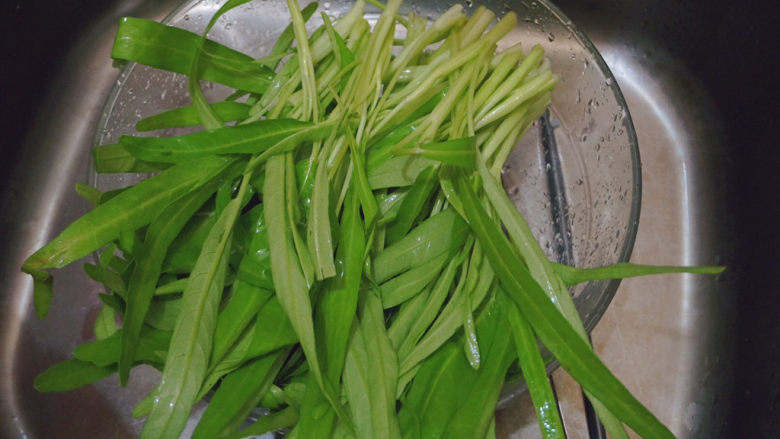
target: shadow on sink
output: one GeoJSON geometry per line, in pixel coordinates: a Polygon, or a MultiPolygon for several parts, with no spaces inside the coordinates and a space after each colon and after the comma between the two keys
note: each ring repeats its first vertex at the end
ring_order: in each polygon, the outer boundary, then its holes
{"type": "MultiPolygon", "coordinates": [[[[601,1],[560,0],[555,3],[600,48],[626,94],[636,124],[645,167],[645,195],[640,231],[646,238],[638,244],[635,257],[658,263],[659,256],[674,255],[673,263],[721,263],[731,267],[720,279],[702,282],[687,278],[666,283],[667,300],[682,294],[667,310],[669,315],[684,316],[689,320],[669,322],[674,328],[655,322],[662,339],[648,344],[658,350],[640,353],[652,362],[665,362],[679,377],[656,377],[641,386],[681,429],[690,437],[780,437],[780,350],[779,299],[772,275],[780,246],[777,219],[780,215],[777,142],[774,136],[777,114],[773,83],[780,73],[776,65],[778,7],[768,1],[735,2],[694,0],[601,1]],[[707,403],[677,407],[670,402],[681,395],[707,403]],[[653,241],[656,231],[670,238],[664,242],[653,241]],[[657,354],[663,351],[674,352],[672,359],[657,354]]],[[[88,24],[119,9],[143,7],[143,0],[119,2],[63,1],[52,7],[7,1],[5,14],[12,22],[3,29],[2,47],[9,60],[2,70],[4,84],[12,84],[2,106],[4,141],[0,163],[2,183],[0,242],[9,247],[19,242],[17,235],[27,231],[16,223],[17,205],[23,205],[24,185],[35,184],[37,176],[21,178],[25,171],[16,165],[25,137],[34,149],[35,133],[27,133],[34,119],[42,114],[43,90],[56,100],[69,84],[50,85],[67,61],[62,54],[85,34],[88,24]]],[[[643,284],[624,282],[609,315],[593,335],[609,340],[630,329],[634,322],[621,322],[619,313],[641,317],[644,307],[664,307],[643,284]]],[[[28,333],[29,342],[18,345],[20,358],[44,358],[28,333]]],[[[27,371],[19,377],[28,382],[41,366],[31,360],[14,366],[27,371]]],[[[35,397],[16,396],[17,400],[37,408],[59,404],[35,397]]],[[[643,370],[644,364],[627,362],[610,353],[618,368],[643,370]]],[[[2,274],[15,272],[4,265],[18,264],[18,257],[0,256],[2,274]]],[[[0,310],[13,305],[4,290],[0,310]]],[[[62,417],[73,418],[79,415],[63,406],[62,417]]],[[[642,342],[658,334],[633,334],[642,342]]],[[[27,153],[24,165],[34,165],[34,154],[27,153]]],[[[97,406],[102,396],[87,394],[97,406]]],[[[14,430],[3,425],[0,435],[14,430]]]]}

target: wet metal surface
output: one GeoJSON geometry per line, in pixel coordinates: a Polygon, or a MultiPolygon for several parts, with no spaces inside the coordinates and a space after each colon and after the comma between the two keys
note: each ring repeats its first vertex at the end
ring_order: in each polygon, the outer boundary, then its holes
{"type": "MultiPolygon", "coordinates": [[[[51,218],[68,223],[87,210],[85,203],[72,194],[73,182],[84,180],[87,172],[82,145],[90,145],[101,107],[117,75],[107,58],[116,17],[127,14],[161,19],[177,2],[127,2],[120,2],[84,30],[52,87],[36,128],[31,130],[23,150],[15,156],[15,172],[2,189],[2,252],[0,262],[0,437],[19,438],[78,437],[135,437],[139,424],[126,410],[154,384],[137,380],[132,388],[121,391],[110,381],[62,395],[40,395],[32,389],[33,376],[71,352],[78,334],[87,335],[97,308],[68,301],[67,297],[95,296],[97,284],[68,289],[69,280],[81,275],[78,265],[58,272],[54,307],[68,310],[37,322],[31,305],[31,281],[17,271],[23,260],[59,227],[51,218]],[[61,318],[71,312],[88,316],[77,322],[61,318]]],[[[716,111],[713,73],[695,71],[685,56],[707,58],[698,52],[718,50],[718,46],[703,36],[718,34],[711,16],[697,13],[712,8],[708,2],[638,1],[559,1],[558,6],[592,39],[612,70],[626,98],[637,131],[642,159],[642,213],[632,261],[641,263],[708,264],[733,262],[734,246],[747,252],[734,241],[734,223],[744,225],[748,220],[730,218],[722,193],[732,194],[727,177],[735,128],[729,125],[722,101],[716,111]],[[709,74],[706,84],[699,79],[709,74]]],[[[778,431],[763,426],[741,427],[733,406],[744,400],[732,398],[732,390],[755,393],[745,401],[760,403],[749,412],[769,416],[778,412],[766,403],[776,391],[777,378],[760,388],[761,374],[734,379],[736,359],[736,328],[754,329],[737,315],[737,279],[727,274],[718,279],[689,276],[667,276],[623,281],[612,304],[593,333],[594,348],[625,385],[680,437],[731,437],[732,431],[778,431]]],[[[587,437],[579,388],[560,370],[554,374],[569,438],[587,437]]],[[[498,417],[502,437],[537,437],[539,433],[527,404],[520,397],[498,417]]],[[[764,372],[776,360],[776,349],[765,353],[754,370],[764,372]]],[[[739,342],[747,339],[749,347],[770,345],[749,334],[741,334],[739,342]]],[[[753,193],[743,195],[747,201],[759,198],[753,193]]],[[[748,229],[747,237],[764,236],[748,229]]],[[[770,217],[778,208],[769,206],[770,217]]]]}
{"type": "MultiPolygon", "coordinates": [[[[729,407],[731,352],[728,341],[733,339],[726,331],[733,326],[732,299],[728,284],[713,279],[684,275],[623,280],[612,303],[592,334],[596,352],[635,395],[679,437],[716,437],[721,432],[729,407]]],[[[715,189],[718,183],[710,180],[714,164],[697,156],[697,149],[707,149],[714,152],[723,147],[719,138],[702,138],[700,125],[714,122],[711,115],[691,105],[705,98],[688,89],[689,100],[680,100],[682,90],[674,90],[675,84],[658,82],[658,72],[649,72],[631,52],[597,39],[593,42],[599,47],[621,86],[634,120],[642,156],[643,185],[643,206],[637,238],[632,257],[632,262],[693,265],[718,263],[717,243],[708,240],[721,225],[711,223],[721,209],[706,192],[715,189]]],[[[559,369],[555,377],[570,438],[588,437],[580,394],[574,382],[559,369]]],[[[534,437],[539,435],[532,418],[530,425],[507,437],[534,437]]]]}

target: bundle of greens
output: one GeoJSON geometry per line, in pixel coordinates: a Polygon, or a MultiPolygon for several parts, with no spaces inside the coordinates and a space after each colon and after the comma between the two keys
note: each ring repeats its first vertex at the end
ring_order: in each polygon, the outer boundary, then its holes
{"type": "Polygon", "coordinates": [[[152,172],[153,176],[125,189],[104,192],[80,184],[76,190],[95,206],[27,260],[22,268],[35,278],[34,300],[39,317],[46,316],[53,290],[51,270],[100,251],[97,264],[85,264],[86,273],[106,286],[93,340],[74,349],[73,358],[48,369],[34,383],[40,391],[68,391],[116,373],[124,386],[131,368],[144,363],[162,371],[159,386],[135,407],[134,416],[146,416],[142,438],[178,438],[195,403],[208,396],[209,404],[194,432],[193,438],[244,437],[287,428],[287,437],[313,438],[494,437],[494,409],[508,373],[514,369],[526,379],[545,438],[562,437],[563,432],[538,342],[581,384],[613,438],[626,437],[624,424],[644,437],[671,437],[671,433],[626,390],[592,351],[566,286],[586,280],[674,271],[717,272],[717,268],[646,267],[625,264],[583,271],[550,262],[500,185],[499,174],[517,140],[547,108],[556,79],[539,45],[526,52],[518,45],[496,53],[497,42],[517,25],[511,11],[496,21],[493,12],[479,7],[469,18],[455,5],[432,23],[417,15],[399,16],[400,0],[390,0],[373,27],[365,20],[363,0],[335,22],[322,13],[322,25],[308,35],[305,25],[318,5],[287,0],[292,21],[266,57],[255,59],[205,38],[219,16],[248,0],[228,1],[212,19],[203,36],[134,17],[121,19],[111,57],[188,75],[192,104],[139,121],[138,131],[202,124],[204,130],[176,137],[121,137],[117,143],[94,148],[94,162],[99,173],[152,172]],[[223,102],[207,103],[199,80],[223,84],[236,90],[223,102]]]}

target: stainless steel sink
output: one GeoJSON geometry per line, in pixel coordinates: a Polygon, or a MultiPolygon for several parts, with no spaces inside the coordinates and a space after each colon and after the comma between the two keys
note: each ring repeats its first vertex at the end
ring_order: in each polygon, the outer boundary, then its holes
{"type": "MultiPolygon", "coordinates": [[[[748,437],[780,437],[778,294],[769,281],[777,255],[778,190],[776,141],[769,141],[776,115],[769,84],[778,74],[770,68],[775,44],[770,27],[774,7],[752,2],[714,4],[703,0],[601,1],[558,0],[557,5],[592,39],[612,70],[626,98],[638,133],[642,160],[643,189],[640,225],[632,261],[671,264],[727,264],[731,269],[720,277],[664,276],[624,281],[607,312],[592,334],[596,351],[629,388],[681,438],[748,437]]],[[[80,276],[80,266],[60,270],[54,306],[82,313],[86,319],[75,322],[52,315],[42,322],[33,317],[30,280],[17,269],[25,257],[88,207],[72,191],[74,183],[86,179],[87,155],[102,104],[117,76],[108,56],[116,18],[123,14],[162,19],[178,2],[134,1],[94,2],[95,10],[79,10],[80,2],[64,2],[54,17],[36,16],[46,8],[18,4],[11,17],[23,20],[19,27],[11,27],[5,43],[34,13],[36,20],[28,25],[42,28],[65,19],[84,24],[65,29],[61,38],[47,37],[47,44],[19,56],[36,57],[52,52],[68,54],[50,75],[41,76],[49,93],[35,107],[4,105],[7,140],[3,149],[0,239],[4,246],[0,261],[0,438],[84,437],[136,437],[140,424],[127,411],[154,383],[137,381],[123,392],[110,380],[66,394],[37,394],[31,386],[36,373],[67,357],[76,344],[87,338],[97,308],[96,285],[70,281],[80,276]],[[76,304],[67,297],[93,297],[76,304]]],[[[580,390],[560,369],[553,376],[570,438],[588,438],[580,390]]],[[[519,398],[498,413],[500,437],[535,437],[539,435],[528,401],[519,398]]],[[[25,80],[10,96],[11,105],[36,96],[40,84],[25,80]]],[[[14,79],[24,78],[25,72],[10,71],[14,79]]],[[[12,59],[2,69],[14,69],[12,59]]]]}

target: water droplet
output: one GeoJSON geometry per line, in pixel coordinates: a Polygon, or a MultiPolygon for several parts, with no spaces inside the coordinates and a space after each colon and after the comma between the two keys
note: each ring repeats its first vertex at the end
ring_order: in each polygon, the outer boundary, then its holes
{"type": "Polygon", "coordinates": [[[184,21],[189,21],[190,18],[188,14],[185,14],[183,18],[184,21]]]}
{"type": "Polygon", "coordinates": [[[583,134],[581,138],[581,142],[583,142],[583,143],[587,141],[587,134],[583,134]]]}
{"type": "Polygon", "coordinates": [[[601,146],[600,142],[599,144],[598,142],[595,146],[595,150],[598,151],[600,150],[601,146]]]}
{"type": "Polygon", "coordinates": [[[553,42],[555,39],[555,35],[553,33],[549,33],[548,36],[548,40],[549,42],[553,42]]]}

